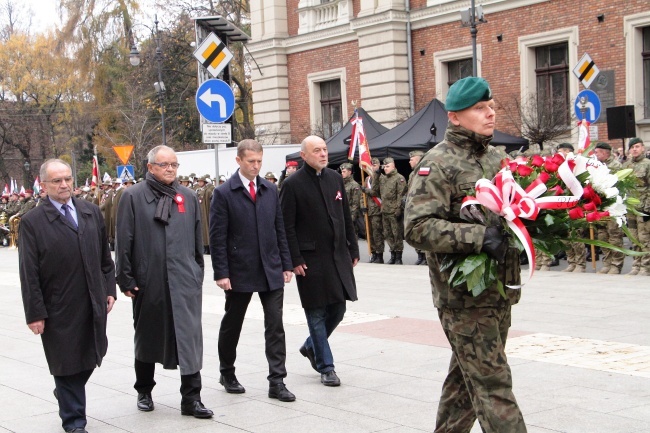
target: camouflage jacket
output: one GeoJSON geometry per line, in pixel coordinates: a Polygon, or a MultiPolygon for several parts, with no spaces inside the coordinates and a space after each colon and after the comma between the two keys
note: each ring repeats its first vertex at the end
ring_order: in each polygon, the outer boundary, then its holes
{"type": "MultiPolygon", "coordinates": [[[[488,144],[491,137],[481,136],[463,128],[450,124],[446,132],[445,140],[429,151],[415,168],[416,173],[410,182],[405,209],[405,240],[413,247],[427,252],[434,303],[436,307],[461,308],[494,307],[518,303],[521,290],[506,290],[508,301],[501,297],[495,287],[490,287],[477,297],[473,297],[466,285],[451,287],[448,282],[451,269],[441,272],[440,266],[444,259],[458,260],[468,255],[480,253],[486,226],[462,221],[459,214],[462,201],[479,178],[492,179],[500,169],[502,160],[506,155],[488,144]]],[[[505,264],[498,267],[498,278],[505,284],[520,284],[519,251],[515,248],[509,248],[505,264]]],[[[495,214],[485,215],[495,224],[500,223],[495,214]]]]}
{"type": "Polygon", "coordinates": [[[26,213],[35,207],[37,203],[33,197],[31,197],[23,203],[21,207],[19,212],[16,214],[20,217],[21,217],[26,213]]]}
{"type": "MultiPolygon", "coordinates": [[[[372,188],[362,187],[362,191],[366,194],[367,198],[368,216],[381,216],[381,207],[379,195],[379,191],[377,189],[377,193],[373,193],[372,188]]],[[[372,178],[366,179],[372,184],[380,176],[377,172],[372,178]]],[[[363,206],[363,195],[361,198],[361,203],[363,206]]]]}
{"type": "Polygon", "coordinates": [[[344,183],[345,190],[349,204],[351,217],[352,217],[353,221],[359,217],[359,213],[361,201],[361,191],[360,186],[351,176],[347,176],[349,177],[343,179],[344,183]]]}
{"type": "Polygon", "coordinates": [[[610,171],[611,173],[615,173],[623,168],[622,164],[620,162],[613,153],[609,158],[605,161],[604,162],[610,171]]]}
{"type": "Polygon", "coordinates": [[[632,168],[637,179],[638,185],[636,189],[636,196],[641,202],[637,210],[647,213],[650,212],[650,160],[648,159],[643,154],[636,158],[630,159],[624,164],[624,168],[632,168]]]}
{"type": "Polygon", "coordinates": [[[381,199],[382,204],[381,207],[382,214],[401,214],[401,201],[407,191],[407,184],[405,178],[395,169],[389,173],[379,177],[377,182],[377,175],[376,173],[373,179],[372,190],[373,195],[378,195],[381,199]]]}
{"type": "Polygon", "coordinates": [[[17,200],[13,201],[9,201],[5,207],[5,211],[8,217],[10,217],[16,214],[20,211],[21,207],[21,203],[17,200]]]}

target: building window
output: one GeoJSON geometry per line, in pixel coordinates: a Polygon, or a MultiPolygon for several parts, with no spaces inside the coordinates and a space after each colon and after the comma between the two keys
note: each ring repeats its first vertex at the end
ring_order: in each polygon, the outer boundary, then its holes
{"type": "Polygon", "coordinates": [[[646,119],[650,118],[650,27],[643,27],[643,50],[641,53],[641,57],[643,60],[643,104],[645,116],[646,119]]]}
{"type": "Polygon", "coordinates": [[[566,42],[550,45],[535,47],[536,61],[535,75],[536,73],[537,103],[538,115],[558,109],[566,114],[566,123],[569,124],[569,92],[568,85],[569,71],[568,62],[569,58],[568,51],[568,44],[566,42]]]}
{"type": "Polygon", "coordinates": [[[320,95],[321,115],[323,131],[323,135],[325,139],[329,138],[340,130],[342,126],[342,112],[341,89],[341,85],[340,80],[331,80],[331,81],[320,82],[320,95]]]}
{"type": "Polygon", "coordinates": [[[463,59],[454,61],[447,62],[448,74],[448,79],[447,83],[449,87],[450,86],[460,79],[472,76],[473,68],[473,63],[471,58],[467,59],[463,59]]]}
{"type": "MultiPolygon", "coordinates": [[[[448,50],[435,52],[433,56],[434,69],[435,73],[435,82],[436,98],[443,102],[445,101],[449,88],[452,84],[460,79],[472,75],[472,46],[467,46],[448,50]]],[[[477,46],[477,76],[481,77],[482,71],[482,47],[479,43],[477,46]]]]}

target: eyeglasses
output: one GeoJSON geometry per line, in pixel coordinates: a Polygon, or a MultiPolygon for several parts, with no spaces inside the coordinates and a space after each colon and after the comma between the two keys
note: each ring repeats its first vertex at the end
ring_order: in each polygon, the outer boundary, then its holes
{"type": "Polygon", "coordinates": [[[70,176],[62,178],[56,178],[48,181],[44,180],[41,182],[45,183],[47,182],[52,184],[55,185],[60,185],[60,184],[65,181],[67,185],[68,184],[72,183],[72,179],[74,179],[70,176]]]}
{"type": "Polygon", "coordinates": [[[152,165],[155,165],[163,169],[168,169],[166,168],[170,167],[174,169],[176,169],[181,165],[178,163],[165,163],[167,162],[159,163],[153,162],[152,165]]]}

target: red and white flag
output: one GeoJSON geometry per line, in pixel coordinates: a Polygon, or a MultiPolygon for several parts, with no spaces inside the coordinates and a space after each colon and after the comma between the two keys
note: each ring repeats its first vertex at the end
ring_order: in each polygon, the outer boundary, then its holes
{"type": "Polygon", "coordinates": [[[10,190],[9,185],[5,183],[3,194],[3,196],[9,196],[11,194],[10,190]]]}
{"type": "Polygon", "coordinates": [[[18,190],[17,183],[15,179],[11,178],[11,193],[16,193],[20,192],[18,190]]]}
{"type": "Polygon", "coordinates": [[[373,171],[369,149],[363,125],[362,118],[358,116],[358,113],[355,109],[355,116],[351,122],[353,126],[348,157],[349,160],[353,160],[357,146],[359,149],[359,166],[363,169],[370,175],[372,175],[373,171]]]}
{"type": "Polygon", "coordinates": [[[96,154],[93,158],[92,176],[91,185],[97,187],[99,178],[99,173],[97,157],[96,154]]]}
{"type": "Polygon", "coordinates": [[[583,151],[590,146],[590,140],[589,127],[590,123],[586,120],[581,120],[578,125],[578,150],[583,151]]]}

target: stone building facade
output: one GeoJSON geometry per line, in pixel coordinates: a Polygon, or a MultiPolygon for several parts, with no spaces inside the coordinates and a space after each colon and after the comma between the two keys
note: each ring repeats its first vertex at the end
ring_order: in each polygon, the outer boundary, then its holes
{"type": "MultiPolygon", "coordinates": [[[[469,0],[258,0],[251,3],[252,35],[248,48],[259,67],[253,68],[253,91],[255,122],[259,139],[266,143],[298,142],[311,132],[331,134],[352,115],[355,105],[362,106],[378,121],[388,127],[394,126],[435,98],[444,102],[450,83],[471,73],[472,41],[469,28],[461,26],[461,11],[470,8],[469,0]]],[[[595,125],[599,141],[607,141],[606,107],[633,105],[636,134],[650,144],[650,3],[646,0],[593,0],[589,2],[562,0],[476,0],[488,22],[479,24],[476,45],[478,75],[487,79],[492,86],[498,110],[497,128],[517,135],[519,119],[517,104],[529,109],[530,101],[548,101],[551,97],[566,105],[568,133],[561,139],[577,141],[573,106],[575,98],[584,87],[572,71],[584,54],[589,54],[601,72],[590,88],[600,96],[603,114],[595,125]]],[[[612,145],[620,145],[622,140],[611,140],[612,145]]]]}

